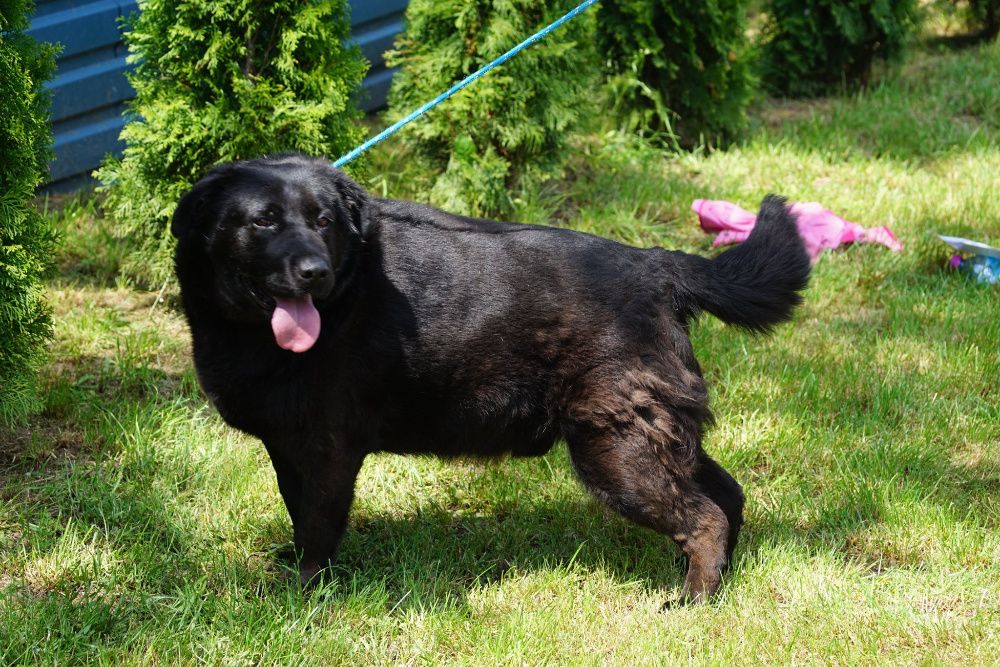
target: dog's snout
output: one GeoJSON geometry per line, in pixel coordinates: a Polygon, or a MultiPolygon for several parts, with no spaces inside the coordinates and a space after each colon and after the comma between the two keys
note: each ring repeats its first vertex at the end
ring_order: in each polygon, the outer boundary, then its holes
{"type": "Polygon", "coordinates": [[[295,267],[295,271],[298,278],[303,281],[311,285],[319,283],[327,279],[330,274],[330,268],[329,264],[325,259],[314,256],[308,256],[297,260],[295,267]]]}

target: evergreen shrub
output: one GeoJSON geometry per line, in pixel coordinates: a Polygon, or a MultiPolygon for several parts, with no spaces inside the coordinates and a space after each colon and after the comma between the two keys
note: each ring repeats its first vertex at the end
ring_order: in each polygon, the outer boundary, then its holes
{"type": "Polygon", "coordinates": [[[987,40],[996,38],[1000,32],[1000,0],[949,0],[953,9],[958,11],[963,18],[970,31],[987,40]]]}
{"type": "Polygon", "coordinates": [[[113,220],[117,233],[136,240],[137,250],[126,260],[123,271],[143,284],[160,284],[172,274],[173,237],[168,233],[170,217],[181,194],[214,164],[288,150],[333,158],[353,147],[364,136],[355,102],[367,65],[357,48],[344,45],[350,30],[347,0],[278,1],[263,3],[246,0],[139,0],[139,11],[125,35],[134,69],[128,78],[137,92],[131,107],[133,117],[120,136],[127,143],[122,159],[109,158],[97,174],[108,194],[104,210],[113,220]]]}
{"type": "Polygon", "coordinates": [[[54,73],[56,46],[38,43],[23,33],[34,6],[30,0],[0,0],[0,424],[11,425],[38,407],[35,372],[45,342],[50,334],[49,313],[43,298],[41,280],[54,247],[54,235],[33,203],[36,188],[46,175],[52,140],[49,124],[49,98],[42,85],[54,73]]]}
{"type": "Polygon", "coordinates": [[[765,86],[773,93],[791,96],[811,96],[820,95],[842,86],[866,85],[870,78],[874,62],[878,59],[891,60],[900,56],[907,41],[917,24],[918,11],[917,0],[768,0],[766,7],[768,19],[763,30],[761,77],[765,86]]]}
{"type": "MultiPolygon", "coordinates": [[[[592,98],[596,71],[592,42],[594,12],[587,12],[562,27],[546,40],[527,49],[407,128],[401,139],[425,166],[438,174],[430,193],[431,202],[456,213],[498,217],[512,212],[511,192],[560,172],[568,151],[567,136],[580,120],[592,98]]],[[[386,61],[401,68],[394,78],[390,96],[390,115],[398,118],[427,101],[576,6],[578,0],[412,0],[407,8],[405,29],[386,61]]]]}
{"type": "Polygon", "coordinates": [[[599,51],[604,57],[611,98],[624,129],[649,134],[668,132],[675,135],[688,148],[702,141],[711,144],[723,143],[736,137],[746,125],[746,109],[752,97],[754,82],[751,64],[752,52],[746,35],[749,0],[603,0],[597,22],[599,51]]]}

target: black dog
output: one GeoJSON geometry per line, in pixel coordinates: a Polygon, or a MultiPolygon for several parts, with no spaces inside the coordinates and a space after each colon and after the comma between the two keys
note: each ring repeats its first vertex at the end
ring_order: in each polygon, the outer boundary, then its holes
{"type": "Polygon", "coordinates": [[[633,521],[672,537],[688,557],[689,568],[681,597],[691,601],[715,592],[742,525],[743,494],[737,482],[701,449],[702,431],[710,419],[706,387],[687,335],[688,323],[701,309],[749,330],[763,331],[788,318],[808,280],[810,264],[794,220],[779,197],[765,198],[756,227],[746,242],[711,259],[656,248],[638,249],[570,230],[459,217],[416,204],[373,197],[325,161],[293,154],[218,166],[180,200],[171,225],[178,242],[175,261],[200,381],[226,422],[264,441],[293,525],[301,579],[307,582],[334,557],[346,526],[356,476],[367,453],[375,452],[532,456],[545,454],[560,436],[566,439],[577,475],[595,496],[633,521]]]}

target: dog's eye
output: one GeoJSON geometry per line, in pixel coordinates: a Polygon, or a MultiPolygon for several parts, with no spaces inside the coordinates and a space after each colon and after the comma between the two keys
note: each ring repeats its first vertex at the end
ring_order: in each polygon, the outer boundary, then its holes
{"type": "Polygon", "coordinates": [[[253,225],[260,228],[269,228],[274,226],[274,221],[270,219],[266,218],[257,218],[253,220],[253,225]]]}
{"type": "Polygon", "coordinates": [[[320,216],[316,221],[317,227],[322,229],[327,227],[331,224],[331,220],[325,216],[320,216]]]}

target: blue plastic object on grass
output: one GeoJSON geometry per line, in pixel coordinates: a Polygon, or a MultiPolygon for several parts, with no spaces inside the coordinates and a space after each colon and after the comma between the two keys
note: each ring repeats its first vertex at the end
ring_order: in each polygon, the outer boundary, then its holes
{"type": "MultiPolygon", "coordinates": [[[[958,259],[957,266],[958,270],[978,283],[993,285],[1000,283],[1000,259],[990,256],[975,255],[964,259],[958,256],[954,256],[958,259]]],[[[955,266],[955,258],[953,258],[952,265],[955,266]]]]}
{"type": "Polygon", "coordinates": [[[939,235],[940,239],[960,252],[969,253],[968,258],[958,254],[951,257],[950,266],[973,279],[976,283],[993,285],[1000,284],[1000,250],[983,243],[963,238],[939,235]]]}

